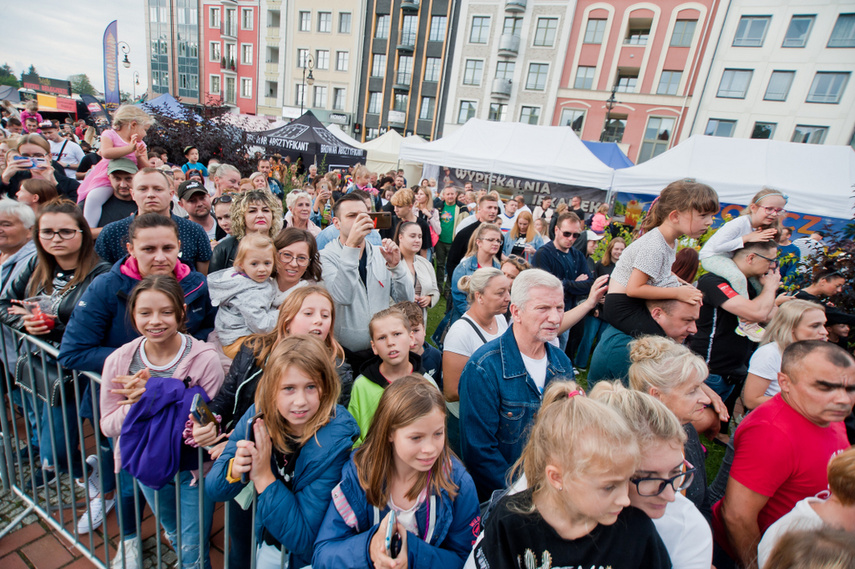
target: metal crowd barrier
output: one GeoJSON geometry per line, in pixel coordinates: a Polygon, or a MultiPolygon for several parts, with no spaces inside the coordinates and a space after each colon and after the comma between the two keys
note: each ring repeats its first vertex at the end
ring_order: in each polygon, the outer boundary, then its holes
{"type": "MultiPolygon", "coordinates": [[[[110,441],[99,432],[99,404],[95,389],[84,389],[88,381],[93,387],[102,385],[99,374],[66,370],[55,360],[59,350],[39,339],[0,324],[0,346],[2,377],[0,383],[0,442],[2,449],[0,460],[0,480],[4,492],[14,492],[26,505],[25,509],[0,530],[0,539],[16,529],[29,514],[35,514],[66,539],[86,558],[98,568],[109,568],[117,550],[122,550],[122,537],[136,530],[124,526],[121,492],[133,493],[134,525],[141,530],[146,503],[135,478],[114,474],[113,464],[102,463],[102,449],[109,448],[110,441]],[[88,508],[86,457],[95,455],[102,482],[111,476],[115,483],[115,514],[106,514],[100,527],[89,533],[78,533],[78,522],[87,515],[91,527],[92,518],[88,508]],[[67,390],[59,390],[59,405],[51,407],[45,399],[16,386],[16,366],[20,357],[28,353],[42,356],[22,366],[30,376],[47,383],[48,370],[72,374],[67,390]],[[76,484],[67,463],[78,460],[83,469],[83,488],[76,484]],[[94,415],[91,425],[84,421],[79,412],[86,396],[94,415]],[[55,477],[41,466],[45,461],[54,466],[55,477]],[[48,456],[39,453],[50,446],[48,456]],[[132,479],[132,492],[127,481],[132,479]]],[[[152,509],[156,525],[153,536],[144,536],[140,530],[135,532],[140,553],[139,568],[148,565],[149,560],[157,567],[195,567],[200,564],[182,563],[180,504],[182,496],[178,473],[174,479],[177,525],[175,552],[161,540],[161,515],[159,498],[152,509]]],[[[218,519],[223,520],[223,567],[229,569],[229,509],[240,507],[231,501],[215,509],[212,527],[216,527],[218,519]]],[[[199,493],[198,526],[202,525],[204,501],[204,481],[200,479],[197,488],[199,493]]],[[[253,498],[251,543],[256,544],[255,519],[256,504],[253,498]]],[[[241,566],[255,569],[256,557],[254,553],[250,559],[242,561],[241,566]]],[[[199,550],[203,552],[210,537],[199,534],[199,550]]],[[[287,560],[284,548],[278,566],[284,567],[287,560]]],[[[103,491],[99,497],[103,511],[106,501],[103,491]]],[[[203,452],[198,449],[200,463],[203,452]]]]}

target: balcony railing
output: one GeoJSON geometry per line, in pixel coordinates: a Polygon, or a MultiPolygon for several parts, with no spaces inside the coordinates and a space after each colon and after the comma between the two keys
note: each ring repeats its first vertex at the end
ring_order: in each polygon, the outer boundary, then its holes
{"type": "Polygon", "coordinates": [[[500,39],[498,50],[498,54],[501,56],[515,56],[518,54],[520,45],[520,37],[512,34],[503,34],[500,39]]]}
{"type": "Polygon", "coordinates": [[[491,91],[493,96],[504,98],[509,98],[511,94],[512,84],[512,80],[501,77],[497,77],[493,80],[492,89],[491,91]]]}
{"type": "Polygon", "coordinates": [[[507,0],[505,6],[506,12],[524,12],[527,4],[527,0],[507,0]]]}
{"type": "Polygon", "coordinates": [[[401,9],[405,11],[418,11],[420,3],[419,0],[402,0],[401,9]]]}

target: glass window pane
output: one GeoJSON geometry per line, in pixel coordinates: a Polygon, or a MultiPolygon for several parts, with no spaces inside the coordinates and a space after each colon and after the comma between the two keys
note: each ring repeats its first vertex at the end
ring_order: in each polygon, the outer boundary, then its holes
{"type": "Polygon", "coordinates": [[[789,89],[792,83],[795,73],[791,71],[773,71],[770,77],[769,83],[764,96],[764,100],[779,101],[785,101],[788,95],[789,89]]]}
{"type": "Polygon", "coordinates": [[[476,43],[480,44],[487,43],[490,25],[490,16],[474,16],[472,20],[472,26],[470,32],[470,43],[476,43]]]}
{"type": "Polygon", "coordinates": [[[725,69],[723,73],[717,96],[723,98],[745,98],[753,71],[749,70],[741,70],[725,69]]]}
{"type": "Polygon", "coordinates": [[[805,46],[807,42],[810,30],[814,20],[815,16],[793,16],[788,27],[782,46],[783,47],[792,47],[796,48],[805,46]]]}
{"type": "Polygon", "coordinates": [[[733,46],[751,47],[761,47],[763,43],[767,27],[771,17],[763,16],[758,17],[752,16],[744,16],[740,19],[734,39],[733,46]]]}
{"type": "Polygon", "coordinates": [[[848,47],[855,47],[855,14],[840,14],[832,31],[827,47],[833,48],[848,47]]]}
{"type": "Polygon", "coordinates": [[[585,115],[585,111],[576,109],[563,109],[560,120],[560,126],[570,126],[577,136],[581,136],[584,119],[585,115]]]}
{"type": "Polygon", "coordinates": [[[849,73],[840,73],[818,72],[814,78],[806,102],[835,104],[839,103],[846,85],[849,77],[849,73]]]}
{"type": "Polygon", "coordinates": [[[776,125],[776,123],[760,122],[755,122],[751,137],[753,139],[770,139],[773,137],[776,125]]]}
{"type": "Polygon", "coordinates": [[[677,47],[689,47],[691,44],[697,24],[697,20],[678,20],[675,23],[670,45],[677,47]]]}
{"type": "Polygon", "coordinates": [[[602,19],[588,19],[584,40],[584,43],[589,44],[601,44],[602,42],[606,26],[606,20],[602,19]]]}

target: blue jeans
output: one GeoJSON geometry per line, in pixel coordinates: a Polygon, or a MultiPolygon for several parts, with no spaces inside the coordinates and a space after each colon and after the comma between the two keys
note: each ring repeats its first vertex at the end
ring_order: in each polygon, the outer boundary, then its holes
{"type": "Polygon", "coordinates": [[[727,398],[733,392],[734,386],[725,382],[722,376],[715,374],[709,374],[708,378],[705,381],[706,385],[718,394],[724,402],[727,398]]]}
{"type": "Polygon", "coordinates": [[[199,532],[201,527],[204,545],[204,568],[210,569],[209,542],[214,506],[214,502],[205,495],[203,519],[199,518],[199,485],[205,482],[200,480],[196,486],[191,487],[192,475],[191,471],[182,471],[177,474],[180,481],[180,504],[176,504],[176,489],[174,480],[158,491],[141,484],[139,486],[150,508],[158,514],[161,525],[165,531],[173,547],[177,552],[177,534],[178,530],[177,513],[180,513],[181,525],[181,568],[200,568],[199,532]]]}
{"type": "Polygon", "coordinates": [[[588,314],[584,319],[584,324],[583,335],[573,360],[578,367],[587,368],[591,354],[592,349],[595,341],[608,324],[604,321],[588,314]]]}

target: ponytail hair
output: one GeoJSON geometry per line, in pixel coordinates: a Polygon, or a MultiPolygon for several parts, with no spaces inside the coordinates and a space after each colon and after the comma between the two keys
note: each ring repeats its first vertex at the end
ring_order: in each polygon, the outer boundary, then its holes
{"type": "Polygon", "coordinates": [[[631,388],[648,394],[653,387],[664,393],[668,393],[690,379],[697,378],[705,379],[709,374],[708,366],[701,357],[682,344],[678,344],[670,338],[646,334],[629,343],[631,364],[628,373],[631,388]]]}
{"type": "Polygon", "coordinates": [[[673,182],[666,186],[651,206],[641,225],[641,231],[646,232],[661,225],[668,217],[671,212],[676,211],[682,212],[689,211],[696,211],[701,214],[717,213],[720,207],[717,193],[710,186],[688,179],[673,182]]]}
{"type": "Polygon", "coordinates": [[[660,442],[672,443],[682,448],[688,438],[676,416],[660,401],[651,395],[639,391],[627,389],[620,381],[600,381],[592,388],[590,396],[593,400],[599,401],[618,411],[627,421],[630,427],[634,431],[640,445],[642,453],[652,445],[660,442]]]}

